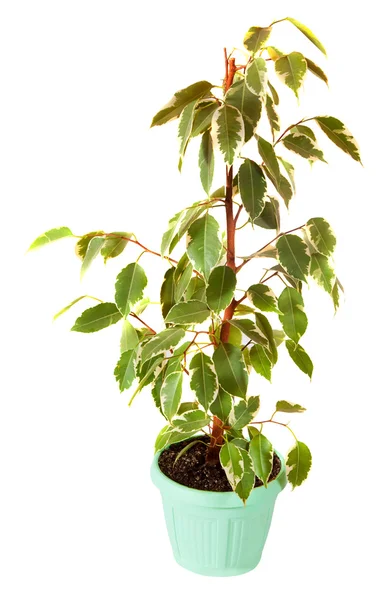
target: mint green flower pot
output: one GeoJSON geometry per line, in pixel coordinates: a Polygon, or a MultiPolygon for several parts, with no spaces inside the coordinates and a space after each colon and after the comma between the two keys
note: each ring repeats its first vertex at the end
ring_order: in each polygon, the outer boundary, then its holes
{"type": "Polygon", "coordinates": [[[278,477],[269,484],[267,488],[263,486],[253,489],[245,506],[234,492],[213,492],[192,489],[175,482],[162,473],[158,465],[159,451],[154,457],[151,469],[152,482],[160,489],[168,532],[175,559],[183,567],[198,574],[213,576],[231,576],[243,574],[255,568],[259,563],[269,530],[276,498],[287,482],[284,458],[278,453],[282,466],[278,477]]]}

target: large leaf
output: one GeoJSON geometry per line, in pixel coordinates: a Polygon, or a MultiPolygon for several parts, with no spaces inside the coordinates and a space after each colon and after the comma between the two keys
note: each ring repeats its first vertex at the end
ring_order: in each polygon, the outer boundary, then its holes
{"type": "Polygon", "coordinates": [[[298,342],[300,338],[306,331],[308,320],[304,311],[304,304],[302,296],[298,291],[291,287],[286,287],[280,295],[278,304],[281,312],[279,316],[283,329],[287,336],[295,342],[298,342]]]}
{"type": "Polygon", "coordinates": [[[239,168],[239,186],[242,203],[252,222],[261,214],[265,204],[265,196],[267,189],[267,184],[262,169],[253,161],[246,158],[239,168]]]}
{"type": "Polygon", "coordinates": [[[269,197],[269,200],[266,201],[264,208],[260,215],[255,219],[254,224],[260,227],[268,229],[275,229],[279,234],[280,226],[280,214],[279,201],[272,197],[269,197]]]}
{"type": "Polygon", "coordinates": [[[310,451],[306,444],[297,440],[293,448],[290,450],[286,459],[286,464],[287,468],[286,470],[288,481],[293,485],[293,489],[298,486],[301,485],[308,475],[312,464],[312,456],[310,451]]]}
{"type": "Polygon", "coordinates": [[[299,404],[295,404],[284,400],[281,400],[276,403],[276,412],[293,413],[301,413],[305,411],[306,409],[300,405],[299,404]]]}
{"type": "Polygon", "coordinates": [[[121,354],[136,347],[139,342],[139,338],[136,330],[133,326],[128,320],[124,320],[122,330],[121,338],[120,342],[120,346],[121,354]]]}
{"type": "Polygon", "coordinates": [[[248,63],[245,73],[245,82],[249,90],[254,94],[264,99],[265,98],[267,83],[267,66],[265,61],[263,57],[258,57],[248,63]]]}
{"type": "Polygon", "coordinates": [[[207,195],[209,195],[212,183],[214,172],[214,156],[212,138],[210,132],[206,131],[202,137],[199,153],[199,161],[200,177],[203,188],[207,195]]]}
{"type": "Polygon", "coordinates": [[[314,118],[322,130],[333,143],[352,157],[355,161],[361,162],[358,144],[350,132],[340,120],[334,117],[328,116],[319,116],[314,118]]]}
{"type": "Polygon", "coordinates": [[[261,283],[259,284],[255,284],[249,287],[247,291],[247,296],[254,306],[260,310],[264,312],[279,312],[278,304],[277,303],[277,299],[272,289],[265,285],[261,283]]]}
{"type": "Polygon", "coordinates": [[[175,267],[172,267],[166,271],[160,292],[160,299],[162,314],[163,318],[165,318],[172,307],[175,303],[175,298],[174,289],[175,291],[174,282],[174,277],[175,267]]]}
{"type": "Polygon", "coordinates": [[[219,387],[217,396],[210,406],[209,408],[211,413],[219,418],[223,423],[227,422],[232,409],[233,404],[232,397],[226,391],[219,387]]]}
{"type": "Polygon", "coordinates": [[[173,119],[178,117],[186,106],[205,95],[212,88],[212,84],[206,81],[199,81],[175,93],[173,97],[154,117],[151,124],[151,127],[164,124],[173,119]]]}
{"type": "Polygon", "coordinates": [[[188,432],[188,435],[198,431],[203,427],[207,426],[210,421],[210,417],[206,415],[204,411],[198,409],[194,410],[188,411],[176,417],[172,422],[174,430],[181,433],[188,432]]]}
{"type": "Polygon", "coordinates": [[[274,104],[273,100],[269,94],[267,94],[266,99],[266,107],[267,115],[269,122],[273,139],[274,139],[275,133],[280,131],[280,121],[279,116],[275,108],[275,104],[274,104]]]}
{"type": "Polygon", "coordinates": [[[184,254],[176,265],[175,270],[173,276],[174,292],[174,296],[175,302],[179,302],[182,298],[189,284],[190,280],[192,276],[193,270],[192,264],[190,263],[188,255],[185,252],[184,254]]]}
{"type": "Polygon", "coordinates": [[[72,231],[67,227],[59,227],[61,228],[56,228],[49,230],[42,234],[34,240],[28,249],[28,251],[38,248],[42,246],[66,237],[73,237],[72,231]]]}
{"type": "Polygon", "coordinates": [[[177,371],[171,373],[165,377],[160,391],[160,395],[162,410],[166,418],[171,422],[173,418],[176,414],[181,401],[182,391],[183,371],[177,371]]]}
{"type": "Polygon", "coordinates": [[[145,273],[141,266],[136,263],[130,263],[121,271],[117,277],[115,285],[115,301],[117,306],[121,313],[125,316],[129,314],[131,306],[143,297],[143,291],[147,284],[147,278],[145,273]]]}
{"type": "Polygon", "coordinates": [[[122,353],[120,358],[115,368],[114,373],[116,380],[119,385],[120,393],[127,389],[131,386],[136,376],[135,364],[137,353],[137,349],[133,348],[122,353]]]}
{"type": "Polygon", "coordinates": [[[269,37],[271,32],[271,27],[255,27],[250,28],[245,35],[243,42],[246,49],[250,52],[254,54],[262,48],[269,37]]]}
{"type": "Polygon", "coordinates": [[[96,306],[85,310],[77,320],[72,328],[72,331],[87,333],[95,332],[107,327],[119,321],[122,317],[121,313],[118,310],[116,305],[112,303],[101,303],[96,306]]]}
{"type": "Polygon", "coordinates": [[[281,81],[293,91],[298,99],[298,91],[301,86],[307,70],[307,63],[305,58],[300,52],[292,52],[287,55],[281,57],[274,63],[276,72],[281,81]]]}
{"type": "Polygon", "coordinates": [[[234,490],[243,478],[244,472],[244,463],[240,449],[236,445],[231,442],[226,442],[221,448],[219,457],[221,465],[225,472],[227,479],[234,490]]]}
{"type": "Polygon", "coordinates": [[[218,106],[217,101],[210,101],[204,105],[200,104],[196,110],[194,116],[193,124],[191,136],[194,137],[204,133],[205,131],[211,127],[212,116],[218,106]]]}
{"type": "Polygon", "coordinates": [[[301,371],[308,375],[311,380],[313,370],[313,364],[310,358],[306,352],[303,347],[296,343],[291,340],[286,340],[285,344],[291,358],[301,371]]]}
{"type": "Polygon", "coordinates": [[[86,272],[94,260],[98,255],[102,248],[105,243],[105,238],[95,237],[90,240],[88,245],[86,253],[82,263],[81,270],[81,279],[83,278],[86,272]]]}
{"type": "Polygon", "coordinates": [[[268,340],[264,333],[262,332],[252,320],[244,318],[239,319],[231,319],[230,324],[238,329],[251,340],[255,342],[263,345],[268,346],[268,340]]]}
{"type": "Polygon", "coordinates": [[[134,234],[127,232],[114,232],[106,237],[105,242],[101,250],[101,254],[104,258],[105,264],[107,260],[118,256],[122,253],[132,237],[134,237],[134,234]],[[130,239],[123,239],[128,238],[130,239]]]}
{"type": "Polygon", "coordinates": [[[308,70],[313,74],[323,81],[328,85],[328,80],[327,76],[321,68],[315,63],[310,59],[306,57],[305,59],[307,63],[308,70]]]}
{"type": "Polygon", "coordinates": [[[324,288],[327,293],[332,294],[333,286],[335,282],[335,275],[334,271],[329,262],[328,257],[320,253],[316,253],[311,255],[310,271],[310,275],[314,278],[319,285],[324,288]]]}
{"type": "Polygon", "coordinates": [[[166,316],[165,322],[168,323],[187,325],[204,322],[210,315],[210,311],[208,307],[205,303],[198,300],[191,300],[186,302],[180,302],[172,307],[166,316]]]}
{"type": "Polygon", "coordinates": [[[179,152],[179,160],[178,167],[181,172],[183,160],[188,144],[191,134],[194,115],[196,103],[196,100],[187,105],[182,111],[180,116],[178,130],[179,152]]]}
{"type": "Polygon", "coordinates": [[[255,476],[252,465],[252,461],[250,456],[248,452],[243,448],[239,448],[240,452],[242,456],[243,464],[243,468],[244,472],[241,481],[236,485],[235,490],[236,494],[238,495],[245,505],[248,498],[254,486],[255,480],[255,476]]]}
{"type": "Polygon", "coordinates": [[[217,141],[218,147],[226,163],[231,166],[239,154],[244,143],[244,124],[242,116],[239,110],[233,106],[225,104],[218,108],[214,114],[212,120],[212,131],[213,139],[217,141]]]}
{"type": "Polygon", "coordinates": [[[283,143],[286,148],[291,151],[313,162],[318,159],[324,162],[326,162],[324,158],[323,153],[318,147],[315,141],[314,141],[309,137],[305,135],[299,133],[293,132],[295,133],[290,133],[283,138],[283,143]]]}
{"type": "Polygon", "coordinates": [[[234,430],[239,431],[247,425],[253,420],[259,409],[260,405],[260,400],[259,396],[252,396],[247,399],[243,399],[238,402],[233,408],[229,417],[229,424],[234,430]]]}
{"type": "Polygon", "coordinates": [[[310,237],[311,241],[318,252],[327,256],[333,253],[336,243],[336,238],[329,223],[324,219],[319,217],[308,220],[306,227],[310,237]]]}
{"type": "Polygon", "coordinates": [[[213,269],[209,277],[206,292],[207,304],[214,312],[219,313],[229,305],[232,300],[236,286],[236,276],[232,269],[226,266],[218,266],[213,269]]]}
{"type": "Polygon", "coordinates": [[[299,236],[291,234],[287,234],[280,237],[276,245],[278,252],[278,258],[281,265],[285,268],[288,273],[297,279],[306,282],[306,277],[309,271],[310,257],[308,253],[307,246],[299,236]]]}
{"type": "Polygon", "coordinates": [[[268,479],[271,473],[273,464],[273,448],[271,442],[261,433],[252,438],[249,447],[249,452],[252,460],[254,471],[259,478],[263,483],[266,488],[268,484],[268,479]]]}
{"type": "Polygon", "coordinates": [[[190,227],[188,231],[188,241],[187,252],[189,257],[197,270],[201,271],[205,276],[207,280],[211,271],[218,261],[221,249],[221,242],[218,235],[219,226],[216,220],[211,215],[208,214],[196,220],[190,227]]]}
{"type": "Polygon", "coordinates": [[[142,350],[141,357],[141,364],[164,351],[176,346],[183,337],[184,337],[185,333],[181,328],[169,328],[153,336],[145,345],[142,350]]]}
{"type": "Polygon", "coordinates": [[[210,405],[215,399],[217,395],[219,386],[217,377],[212,359],[202,352],[198,352],[193,357],[189,366],[191,378],[190,383],[190,387],[195,393],[196,398],[206,411],[207,411],[210,405]]]}
{"type": "Polygon", "coordinates": [[[276,186],[279,188],[280,176],[280,171],[278,161],[273,146],[266,140],[259,136],[256,136],[258,144],[258,150],[276,186]]]}
{"type": "Polygon", "coordinates": [[[251,92],[243,79],[234,83],[229,89],[225,98],[227,104],[233,106],[239,110],[243,118],[245,129],[245,142],[247,142],[253,135],[261,116],[261,111],[262,107],[260,98],[251,92]]]}
{"type": "Polygon", "coordinates": [[[250,361],[252,366],[257,373],[265,378],[269,381],[271,381],[272,373],[272,359],[271,354],[269,350],[263,346],[258,344],[254,344],[250,350],[250,361]]]}
{"type": "Polygon", "coordinates": [[[214,352],[213,359],[220,386],[228,393],[240,397],[245,398],[248,384],[248,376],[242,354],[240,349],[228,343],[220,343],[214,352]]]}
{"type": "Polygon", "coordinates": [[[325,48],[312,31],[306,26],[297,20],[288,16],[286,20],[287,20],[293,24],[300,31],[325,55],[327,54],[325,48]]]}

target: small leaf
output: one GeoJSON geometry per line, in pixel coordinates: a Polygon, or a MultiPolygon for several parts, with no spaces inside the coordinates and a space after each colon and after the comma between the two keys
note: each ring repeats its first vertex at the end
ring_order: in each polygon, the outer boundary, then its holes
{"type": "Polygon", "coordinates": [[[259,396],[252,396],[246,400],[244,399],[239,401],[238,404],[234,405],[231,413],[229,417],[229,423],[232,428],[237,431],[241,430],[246,426],[253,420],[259,409],[260,405],[260,400],[259,396]]]}
{"type": "Polygon", "coordinates": [[[116,305],[112,303],[101,303],[96,306],[85,310],[77,320],[71,330],[74,331],[86,333],[95,332],[107,327],[119,321],[122,317],[121,313],[118,310],[116,305]]]}
{"type": "Polygon", "coordinates": [[[278,358],[277,350],[274,337],[272,328],[266,316],[261,313],[257,312],[255,313],[256,323],[258,328],[268,340],[268,348],[271,354],[271,361],[274,365],[277,362],[278,358]]]}
{"type": "Polygon", "coordinates": [[[124,320],[122,330],[120,345],[121,354],[136,347],[139,343],[139,339],[136,331],[132,324],[128,320],[124,320]]]}
{"type": "Polygon", "coordinates": [[[210,132],[206,131],[202,137],[199,154],[199,161],[200,177],[203,188],[207,195],[209,195],[212,183],[214,172],[214,158],[212,138],[210,132]]]}
{"type": "Polygon", "coordinates": [[[296,278],[305,282],[309,270],[310,256],[308,255],[307,246],[299,236],[291,234],[286,235],[282,235],[277,242],[276,247],[278,251],[278,257],[279,261],[289,274],[296,278]]]}
{"type": "Polygon", "coordinates": [[[189,366],[191,378],[190,383],[190,387],[195,393],[196,398],[206,411],[207,411],[210,405],[216,398],[218,391],[218,381],[212,359],[202,352],[198,352],[194,356],[191,361],[189,366]]]}
{"type": "Polygon", "coordinates": [[[280,131],[280,121],[278,113],[276,111],[274,103],[270,95],[267,94],[266,99],[266,105],[267,115],[269,122],[273,139],[274,139],[275,133],[280,131]]]}
{"type": "Polygon", "coordinates": [[[271,32],[271,27],[264,27],[266,28],[258,27],[251,27],[246,33],[244,38],[243,43],[246,49],[250,52],[254,54],[262,48],[269,37],[271,32]]]}
{"type": "Polygon", "coordinates": [[[255,95],[258,96],[262,99],[266,98],[265,97],[267,82],[267,66],[265,61],[263,57],[258,57],[248,63],[245,73],[245,83],[250,91],[255,95]]]}
{"type": "Polygon", "coordinates": [[[229,89],[225,97],[226,104],[233,106],[239,110],[243,118],[245,130],[245,137],[244,141],[247,142],[252,137],[261,117],[261,109],[262,111],[261,99],[250,91],[243,79],[234,83],[229,89]]]}
{"type": "Polygon", "coordinates": [[[290,450],[286,459],[286,464],[287,468],[286,470],[288,481],[293,485],[293,489],[298,486],[301,485],[308,475],[312,464],[312,455],[307,445],[297,440],[295,446],[290,450]]]}
{"type": "Polygon", "coordinates": [[[301,413],[305,411],[307,410],[299,404],[295,404],[284,400],[281,400],[276,403],[276,412],[291,413],[301,413]]]}
{"type": "Polygon", "coordinates": [[[272,359],[270,351],[266,348],[258,344],[254,344],[250,350],[250,361],[252,366],[257,373],[265,378],[271,382],[272,374],[272,359]]]}
{"type": "Polygon", "coordinates": [[[266,140],[259,136],[256,137],[258,144],[258,150],[273,180],[277,187],[279,187],[280,175],[280,171],[278,162],[273,146],[266,140]]]}
{"type": "Polygon", "coordinates": [[[173,466],[174,466],[181,457],[192,447],[196,444],[200,442],[198,441],[200,440],[196,439],[192,441],[183,448],[180,451],[177,455],[174,461],[173,466]]]}
{"type": "Polygon", "coordinates": [[[192,131],[191,136],[194,137],[204,133],[206,130],[210,129],[211,125],[212,116],[215,111],[219,106],[216,101],[211,101],[204,105],[199,105],[196,110],[194,116],[192,131]]]}
{"type": "Polygon", "coordinates": [[[244,124],[242,116],[238,109],[229,105],[223,105],[215,111],[212,120],[212,135],[214,140],[217,140],[218,147],[227,165],[232,165],[235,159],[239,154],[244,143],[244,124]]]}
{"type": "Polygon", "coordinates": [[[115,302],[123,316],[127,316],[130,312],[131,306],[143,297],[143,291],[147,284],[147,278],[143,269],[136,263],[130,263],[118,274],[115,285],[115,302]]]}
{"type": "Polygon", "coordinates": [[[165,377],[160,393],[160,395],[162,410],[166,418],[171,422],[173,418],[176,414],[181,401],[182,391],[183,372],[181,371],[171,373],[165,377]]]}
{"type": "Polygon", "coordinates": [[[303,347],[297,344],[291,340],[286,340],[285,344],[291,358],[301,371],[308,375],[311,380],[313,370],[313,364],[310,358],[306,352],[303,347]]]}
{"type": "Polygon", "coordinates": [[[332,294],[333,286],[335,282],[335,274],[333,269],[329,263],[328,257],[318,253],[311,255],[310,274],[321,287],[323,287],[328,294],[332,294]]]}
{"type": "Polygon", "coordinates": [[[87,251],[88,246],[92,238],[97,237],[101,237],[105,233],[102,231],[94,231],[96,232],[91,232],[81,237],[76,244],[75,251],[76,255],[82,260],[84,259],[87,251]]]}
{"type": "Polygon", "coordinates": [[[282,157],[278,157],[279,162],[282,164],[288,175],[292,188],[293,192],[295,193],[294,169],[293,165],[283,158],[282,157]]]}
{"type": "Polygon", "coordinates": [[[312,129],[309,127],[302,124],[299,124],[294,127],[290,127],[290,131],[298,133],[305,135],[310,138],[314,141],[316,141],[316,137],[312,129]]]}
{"type": "Polygon", "coordinates": [[[159,354],[150,360],[146,361],[143,365],[142,371],[139,379],[139,383],[132,396],[128,404],[129,407],[134,399],[143,388],[154,381],[154,379],[160,372],[163,359],[163,355],[159,354]]]}
{"type": "Polygon", "coordinates": [[[242,354],[240,349],[228,343],[220,343],[214,352],[213,359],[220,386],[228,393],[240,397],[245,398],[248,384],[248,376],[242,354]]]}
{"type": "Polygon", "coordinates": [[[272,289],[267,286],[263,284],[254,284],[248,288],[247,296],[254,306],[260,310],[266,312],[275,312],[279,313],[279,307],[278,309],[277,299],[272,289]]]}
{"type": "Polygon", "coordinates": [[[284,53],[280,50],[277,48],[273,46],[268,46],[266,49],[271,59],[274,61],[278,60],[280,57],[284,56],[284,53]]]}
{"type": "Polygon", "coordinates": [[[267,188],[267,183],[262,170],[255,162],[249,159],[245,159],[239,169],[239,186],[242,203],[252,222],[259,216],[263,209],[265,204],[265,196],[267,188]]]}
{"type": "Polygon", "coordinates": [[[328,85],[328,80],[327,76],[321,68],[310,59],[306,57],[305,59],[307,64],[308,70],[317,77],[323,81],[328,85]]]}
{"type": "Polygon", "coordinates": [[[88,245],[86,253],[82,263],[81,270],[81,279],[82,279],[95,258],[97,257],[101,250],[101,249],[105,243],[105,238],[95,237],[90,240],[88,245]]]}
{"type": "Polygon", "coordinates": [[[28,249],[28,251],[35,249],[53,242],[66,237],[74,237],[72,231],[67,227],[62,227],[58,228],[55,228],[47,231],[35,239],[28,249]]]}
{"type": "Polygon", "coordinates": [[[165,319],[166,323],[180,324],[185,325],[200,323],[204,322],[210,315],[210,311],[207,305],[203,302],[196,300],[191,300],[186,302],[181,302],[173,306],[168,313],[165,319]]]}
{"type": "Polygon", "coordinates": [[[206,301],[206,285],[204,281],[199,277],[196,276],[191,279],[187,289],[185,293],[185,298],[187,301],[193,299],[200,300],[204,302],[206,301]]]}
{"type": "Polygon", "coordinates": [[[293,91],[298,99],[298,92],[303,82],[307,69],[307,63],[305,58],[300,52],[292,52],[287,55],[281,57],[274,63],[276,72],[281,81],[293,91]]]}
{"type": "Polygon", "coordinates": [[[322,161],[322,162],[326,162],[324,158],[323,152],[318,148],[316,143],[309,137],[305,135],[298,133],[294,132],[287,135],[283,138],[283,145],[289,150],[313,162],[318,159],[322,161]]]}
{"type": "Polygon", "coordinates": [[[190,436],[188,432],[183,433],[175,432],[173,431],[173,427],[169,425],[165,425],[159,433],[156,439],[155,444],[154,451],[155,453],[174,443],[176,443],[185,440],[190,436]]]}
{"type": "Polygon", "coordinates": [[[192,102],[199,99],[212,89],[212,84],[206,81],[199,81],[175,93],[173,97],[154,117],[151,124],[151,127],[164,124],[178,117],[186,106],[192,102]]]}
{"type": "Polygon", "coordinates": [[[243,478],[244,472],[244,461],[240,449],[231,442],[226,442],[221,448],[219,457],[221,465],[225,472],[228,480],[233,489],[233,491],[243,478]]]}
{"type": "Polygon", "coordinates": [[[88,295],[84,295],[79,297],[66,306],[54,315],[53,320],[54,321],[59,317],[63,315],[66,312],[73,306],[81,300],[86,298],[90,298],[94,300],[99,300],[96,298],[92,297],[88,295]]]}
{"type": "Polygon", "coordinates": [[[272,97],[272,99],[275,105],[279,105],[279,96],[275,88],[269,80],[268,82],[268,86],[270,90],[272,97]]]}
{"type": "Polygon", "coordinates": [[[255,480],[255,475],[252,466],[252,462],[249,453],[244,448],[239,448],[243,461],[243,465],[244,472],[241,481],[237,485],[235,489],[236,493],[245,505],[248,498],[254,486],[255,480]]]}
{"type": "Polygon", "coordinates": [[[306,225],[311,240],[318,252],[327,256],[333,253],[336,243],[336,238],[329,223],[325,219],[318,217],[320,218],[313,218],[308,221],[306,225]]]}
{"type": "Polygon", "coordinates": [[[314,118],[322,130],[332,142],[346,153],[350,155],[355,161],[361,162],[358,144],[350,132],[339,119],[329,116],[320,116],[314,118]]]}
{"type": "Polygon", "coordinates": [[[160,292],[160,299],[162,314],[163,318],[165,318],[172,307],[175,303],[174,288],[174,283],[173,279],[174,277],[175,267],[172,267],[166,271],[160,292]]]}
{"type": "Polygon", "coordinates": [[[220,266],[213,269],[209,277],[206,292],[207,304],[214,312],[218,313],[225,309],[231,302],[233,298],[236,285],[236,276],[232,269],[226,266],[220,266]]]}
{"type": "Polygon", "coordinates": [[[197,202],[192,206],[184,211],[177,230],[174,235],[170,243],[169,252],[171,253],[181,239],[191,226],[209,207],[213,205],[214,200],[212,198],[210,199],[211,205],[209,205],[204,202],[197,202]]]}
{"type": "Polygon", "coordinates": [[[210,406],[209,408],[211,413],[216,416],[225,424],[228,420],[229,416],[232,409],[232,397],[226,391],[219,387],[217,396],[210,406]]]}
{"type": "Polygon", "coordinates": [[[335,314],[340,305],[340,299],[339,288],[336,280],[332,290],[332,294],[331,295],[333,300],[335,312],[335,314]]]}
{"type": "Polygon", "coordinates": [[[275,229],[279,234],[280,226],[280,214],[279,201],[272,197],[270,197],[270,200],[265,202],[264,208],[260,215],[255,219],[254,224],[260,227],[267,229],[275,229]]]}
{"type": "Polygon", "coordinates": [[[174,298],[175,302],[179,302],[182,298],[187,288],[192,277],[193,272],[193,268],[191,263],[190,263],[188,255],[185,253],[181,258],[176,267],[173,276],[174,294],[174,298]]]}
{"type": "Polygon", "coordinates": [[[239,329],[245,335],[251,340],[255,342],[263,345],[268,346],[268,339],[252,320],[244,318],[242,319],[231,319],[230,324],[239,329]]]}
{"type": "Polygon", "coordinates": [[[279,308],[282,314],[279,315],[279,319],[282,324],[283,329],[287,336],[295,342],[298,342],[300,338],[306,331],[308,320],[304,311],[304,304],[302,296],[298,291],[291,287],[286,287],[281,294],[279,298],[279,308]]]}
{"type": "Polygon", "coordinates": [[[131,386],[136,376],[135,365],[137,351],[135,347],[122,353],[120,358],[115,368],[114,372],[115,378],[119,385],[120,393],[127,389],[131,386]]]}
{"type": "Polygon", "coordinates": [[[253,437],[250,443],[249,450],[253,465],[254,470],[256,474],[263,483],[266,488],[268,484],[268,479],[271,473],[273,464],[273,448],[271,443],[263,434],[259,433],[257,436],[253,437]]]}
{"type": "Polygon", "coordinates": [[[107,260],[118,256],[122,253],[129,242],[129,240],[122,238],[130,238],[135,237],[134,234],[127,232],[113,232],[105,238],[105,242],[101,250],[101,254],[104,258],[105,264],[107,260]],[[122,237],[115,237],[120,236],[122,237]]]}
{"type": "Polygon", "coordinates": [[[325,48],[312,31],[306,26],[297,20],[287,16],[287,20],[293,24],[298,30],[302,32],[304,36],[308,38],[325,56],[327,54],[325,48]]]}
{"type": "Polygon", "coordinates": [[[169,248],[172,242],[176,235],[177,229],[182,218],[184,214],[184,211],[180,211],[173,216],[170,220],[168,224],[168,229],[163,235],[161,243],[161,253],[163,257],[169,248]]]}
{"type": "Polygon", "coordinates": [[[185,333],[181,328],[170,328],[159,333],[152,337],[145,345],[142,350],[141,357],[141,362],[142,364],[148,360],[164,351],[176,346],[183,337],[184,337],[185,333]]]}
{"type": "Polygon", "coordinates": [[[191,410],[180,415],[173,419],[173,431],[183,433],[188,432],[189,435],[198,431],[209,424],[210,418],[204,411],[200,410],[191,410]]]}
{"type": "Polygon", "coordinates": [[[257,427],[250,425],[249,424],[247,428],[250,441],[254,437],[260,433],[259,429],[257,427]]]}
{"type": "Polygon", "coordinates": [[[217,222],[211,215],[207,214],[194,222],[190,227],[188,231],[188,240],[187,253],[195,268],[203,273],[207,280],[212,269],[216,264],[219,258],[221,247],[221,242],[218,235],[219,226],[217,222]]]}
{"type": "Polygon", "coordinates": [[[273,332],[274,340],[277,347],[282,344],[286,337],[283,331],[277,330],[274,329],[273,332]]]}
{"type": "Polygon", "coordinates": [[[180,172],[181,171],[183,159],[186,151],[191,134],[194,115],[196,103],[198,101],[194,101],[189,103],[182,111],[179,120],[178,130],[179,152],[180,157],[178,166],[180,172]]]}

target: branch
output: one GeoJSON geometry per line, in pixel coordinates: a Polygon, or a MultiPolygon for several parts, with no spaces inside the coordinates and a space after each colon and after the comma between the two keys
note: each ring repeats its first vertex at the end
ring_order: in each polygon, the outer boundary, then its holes
{"type": "Polygon", "coordinates": [[[273,146],[275,147],[291,129],[302,123],[312,120],[311,118],[304,118],[302,119],[296,123],[293,124],[286,128],[276,141],[274,142],[273,146]]]}
{"type": "Polygon", "coordinates": [[[154,335],[156,335],[156,331],[153,329],[142,320],[139,316],[132,312],[130,312],[129,315],[136,319],[141,323],[154,335]]]}

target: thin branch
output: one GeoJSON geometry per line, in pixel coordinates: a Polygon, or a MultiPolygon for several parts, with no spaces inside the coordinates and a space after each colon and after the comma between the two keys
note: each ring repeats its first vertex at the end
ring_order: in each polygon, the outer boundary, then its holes
{"type": "Polygon", "coordinates": [[[243,207],[242,203],[239,207],[239,208],[234,218],[234,225],[236,225],[241,212],[243,208],[243,207]]]}
{"type": "Polygon", "coordinates": [[[136,319],[141,323],[154,335],[156,335],[156,331],[144,322],[139,316],[132,312],[130,312],[129,315],[136,319]]]}
{"type": "Polygon", "coordinates": [[[293,124],[286,128],[276,141],[274,142],[273,146],[276,146],[290,130],[295,127],[301,124],[302,123],[312,120],[311,118],[304,118],[302,119],[296,123],[293,124]]]}

